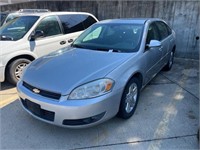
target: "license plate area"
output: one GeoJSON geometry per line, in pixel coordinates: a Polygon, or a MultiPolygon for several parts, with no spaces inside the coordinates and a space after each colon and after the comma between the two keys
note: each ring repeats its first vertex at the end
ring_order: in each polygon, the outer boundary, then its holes
{"type": "Polygon", "coordinates": [[[26,100],[27,107],[33,114],[38,115],[40,116],[41,114],[41,109],[40,105],[32,102],[28,100],[26,100]]]}
{"type": "Polygon", "coordinates": [[[33,114],[38,117],[49,121],[54,121],[55,113],[55,112],[50,111],[43,109],[42,109],[40,105],[31,101],[27,99],[23,100],[22,98],[21,101],[24,107],[33,114]]]}

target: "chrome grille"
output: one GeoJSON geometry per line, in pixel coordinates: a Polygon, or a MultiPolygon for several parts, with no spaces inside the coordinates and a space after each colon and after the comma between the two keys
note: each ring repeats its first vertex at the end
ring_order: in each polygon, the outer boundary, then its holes
{"type": "Polygon", "coordinates": [[[23,86],[27,88],[29,90],[36,94],[46,97],[59,100],[61,96],[61,94],[48,91],[40,89],[29,84],[25,82],[23,82],[23,86]],[[37,91],[39,92],[36,92],[37,91]]]}

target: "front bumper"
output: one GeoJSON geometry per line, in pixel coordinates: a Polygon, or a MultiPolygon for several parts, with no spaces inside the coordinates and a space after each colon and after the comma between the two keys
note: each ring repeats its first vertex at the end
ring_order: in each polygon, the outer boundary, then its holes
{"type": "Polygon", "coordinates": [[[61,96],[60,100],[54,100],[34,93],[23,86],[21,81],[19,81],[17,86],[18,94],[21,100],[23,108],[30,114],[36,118],[43,121],[60,126],[72,128],[79,128],[92,126],[103,122],[113,117],[117,114],[119,108],[121,96],[122,92],[118,91],[113,91],[105,95],[95,98],[83,100],[67,100],[67,96],[61,96]]]}
{"type": "Polygon", "coordinates": [[[0,66],[0,82],[4,82],[5,78],[5,66],[0,66]]]}

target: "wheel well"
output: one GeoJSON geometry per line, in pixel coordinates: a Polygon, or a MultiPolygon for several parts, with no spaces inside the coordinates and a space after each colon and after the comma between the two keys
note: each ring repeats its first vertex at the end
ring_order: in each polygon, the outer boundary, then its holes
{"type": "MultiPolygon", "coordinates": [[[[9,61],[6,65],[5,74],[6,74],[9,64],[18,59],[23,58],[27,59],[31,61],[35,60],[35,58],[33,56],[29,55],[19,55],[21,56],[17,56],[13,58],[10,60],[9,61]]],[[[6,77],[6,76],[5,75],[5,77],[6,77]]]]}
{"type": "MultiPolygon", "coordinates": [[[[139,72],[137,72],[133,74],[126,83],[125,88],[124,86],[123,93],[124,91],[126,86],[130,81],[131,79],[136,78],[139,80],[141,87],[138,87],[141,89],[142,88],[143,78],[142,74],[139,72]]],[[[120,109],[121,101],[120,99],[120,103],[119,107],[120,109]]],[[[121,97],[122,99],[123,94],[122,93],[121,97]]]]}
{"type": "Polygon", "coordinates": [[[134,73],[131,77],[127,83],[133,78],[135,77],[136,78],[139,80],[141,86],[140,89],[142,87],[143,79],[143,77],[141,73],[137,72],[138,73],[134,73]]]}

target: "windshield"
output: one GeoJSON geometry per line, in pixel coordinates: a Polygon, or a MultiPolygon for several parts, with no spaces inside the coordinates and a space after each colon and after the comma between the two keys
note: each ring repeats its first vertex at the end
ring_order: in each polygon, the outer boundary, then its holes
{"type": "Polygon", "coordinates": [[[95,24],[89,28],[84,32],[76,39],[72,45],[72,47],[76,47],[88,49],[97,50],[107,51],[124,52],[134,52],[138,51],[138,47],[140,42],[142,33],[143,25],[137,24],[95,24]]]}
{"type": "Polygon", "coordinates": [[[17,14],[10,14],[6,17],[5,22],[6,23],[20,16],[17,14]]]}
{"type": "Polygon", "coordinates": [[[16,18],[10,21],[4,25],[0,28],[0,40],[10,40],[15,41],[20,39],[25,35],[38,19],[40,17],[34,16],[22,16],[17,18],[16,18]]]}
{"type": "Polygon", "coordinates": [[[7,15],[6,13],[0,13],[0,27],[2,25],[7,15]]]}

